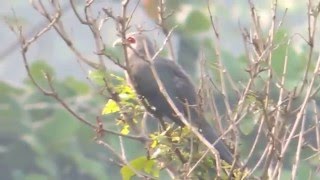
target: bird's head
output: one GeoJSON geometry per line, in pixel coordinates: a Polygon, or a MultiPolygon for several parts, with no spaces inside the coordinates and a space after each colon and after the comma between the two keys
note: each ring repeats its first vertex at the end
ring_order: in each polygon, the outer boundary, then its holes
{"type": "Polygon", "coordinates": [[[133,33],[127,34],[127,36],[125,40],[122,40],[121,38],[117,40],[113,43],[113,46],[119,45],[123,45],[126,46],[128,55],[129,58],[135,56],[142,57],[145,59],[151,59],[154,54],[155,54],[152,44],[146,36],[140,32],[135,32],[133,33]]]}

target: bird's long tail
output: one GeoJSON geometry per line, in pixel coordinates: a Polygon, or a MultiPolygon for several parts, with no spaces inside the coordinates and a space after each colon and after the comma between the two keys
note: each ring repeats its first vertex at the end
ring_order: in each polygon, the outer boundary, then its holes
{"type": "Polygon", "coordinates": [[[199,112],[196,108],[191,108],[190,110],[191,120],[193,121],[192,123],[199,128],[199,132],[204,136],[207,141],[214,145],[214,147],[219,153],[221,159],[225,161],[229,164],[232,164],[234,159],[229,149],[225,144],[221,138],[219,140],[219,137],[215,130],[205,119],[199,112]]]}
{"type": "Polygon", "coordinates": [[[230,151],[221,138],[218,140],[219,137],[215,131],[215,130],[204,118],[198,126],[201,133],[206,139],[208,141],[212,144],[214,144],[214,148],[219,152],[220,158],[230,164],[234,163],[233,162],[233,157],[230,151]]]}

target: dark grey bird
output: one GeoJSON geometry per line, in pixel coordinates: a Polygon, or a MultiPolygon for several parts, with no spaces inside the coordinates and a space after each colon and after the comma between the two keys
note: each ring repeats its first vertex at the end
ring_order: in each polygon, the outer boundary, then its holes
{"type": "Polygon", "coordinates": [[[178,110],[184,115],[186,119],[191,121],[191,125],[197,127],[199,131],[211,144],[215,143],[214,147],[220,153],[220,158],[230,164],[233,162],[233,158],[227,146],[223,142],[222,140],[217,140],[219,136],[217,134],[199,111],[197,105],[198,102],[195,87],[188,76],[180,66],[175,63],[175,62],[165,58],[159,57],[152,59],[156,52],[155,51],[151,43],[144,34],[139,32],[130,34],[123,43],[120,39],[114,43],[118,44],[122,42],[127,48],[128,61],[127,67],[129,70],[129,80],[135,90],[141,97],[145,98],[150,105],[154,107],[152,114],[157,117],[164,117],[168,118],[177,124],[177,125],[184,126],[184,124],[176,114],[161,91],[149,64],[152,63],[164,88],[178,110]]]}

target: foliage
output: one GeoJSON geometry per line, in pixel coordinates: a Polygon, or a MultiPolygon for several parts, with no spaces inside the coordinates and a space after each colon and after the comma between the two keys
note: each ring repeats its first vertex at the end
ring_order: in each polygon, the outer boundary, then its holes
{"type": "MultiPolygon", "coordinates": [[[[90,29],[95,45],[85,42],[91,47],[97,46],[93,51],[93,61],[77,48],[77,41],[71,38],[63,25],[68,26],[59,19],[56,23],[53,15],[45,15],[46,10],[37,9],[44,5],[32,5],[50,23],[37,33],[33,33],[32,37],[24,37],[25,33],[15,32],[20,39],[22,59],[26,62],[25,67],[29,74],[19,87],[0,80],[0,179],[13,179],[123,179],[127,180],[136,178],[167,179],[175,178],[208,179],[217,176],[216,160],[198,138],[187,127],[178,127],[169,122],[164,122],[161,127],[154,125],[156,121],[148,121],[153,117],[145,117],[144,112],[149,108],[142,97],[138,97],[122,75],[117,70],[110,68],[112,64],[122,68],[125,56],[107,44],[102,29],[106,21],[112,21],[117,25],[108,27],[116,29],[119,36],[132,27],[131,18],[121,17],[120,13],[99,9],[99,15],[90,14],[95,2],[91,4],[78,4],[69,7],[86,28],[90,29]],[[50,57],[38,58],[30,63],[27,55],[33,44],[39,41],[47,31],[55,31],[55,38],[59,37],[80,62],[79,68],[87,72],[81,65],[86,64],[89,68],[86,80],[71,76],[61,77],[53,65],[47,63],[50,57]],[[80,6],[84,9],[83,14],[76,11],[80,6]]],[[[178,24],[174,32],[178,38],[175,43],[179,46],[175,60],[196,80],[204,112],[204,116],[222,132],[229,127],[230,131],[225,137],[227,145],[237,153],[246,166],[246,170],[234,169],[233,174],[235,179],[243,179],[247,176],[268,179],[272,174],[279,179],[302,179],[306,177],[317,180],[317,171],[319,163],[319,69],[319,53],[315,46],[317,42],[311,31],[318,29],[319,4],[309,4],[307,8],[309,20],[314,20],[305,31],[308,36],[302,38],[289,28],[283,25],[278,14],[283,11],[273,7],[274,11],[278,10],[274,18],[270,14],[270,27],[259,15],[263,11],[257,11],[257,7],[249,3],[250,9],[242,3],[235,7],[227,3],[207,4],[201,1],[168,1],[163,4],[147,0],[141,2],[142,9],[150,19],[157,23],[162,32],[166,35],[178,24]],[[233,36],[227,39],[230,34],[221,28],[228,23],[238,24],[233,19],[232,15],[237,13],[241,16],[251,16],[248,24],[242,19],[238,31],[231,31],[243,39],[243,50],[237,46],[237,53],[233,53],[222,45],[235,43],[233,36]],[[298,52],[295,42],[297,35],[305,42],[301,46],[302,51],[298,52]],[[223,14],[229,14],[218,24],[216,18],[223,14]]],[[[18,26],[27,24],[24,18],[9,17],[7,24],[13,30],[19,30],[18,26]]],[[[222,167],[227,173],[232,169],[231,165],[222,162],[222,167]]],[[[50,11],[60,11],[53,4],[45,4],[50,7],[50,11]]],[[[220,179],[228,179],[228,175],[223,173],[220,179]]],[[[65,52],[65,48],[60,47],[59,52],[65,52]]],[[[124,1],[120,6],[126,8],[124,1]]],[[[301,9],[297,8],[298,13],[302,13],[301,9]]],[[[137,18],[134,11],[132,18],[137,18]]]]}
{"type": "MultiPolygon", "coordinates": [[[[108,175],[115,167],[106,168],[94,154],[103,153],[104,150],[95,145],[92,141],[94,132],[77,121],[54,100],[40,93],[34,86],[30,86],[29,79],[22,88],[17,88],[1,81],[1,88],[0,101],[1,107],[0,111],[1,121],[0,132],[1,142],[0,169],[1,179],[73,179],[77,177],[76,179],[107,179],[115,176],[108,175]]],[[[77,102],[73,97],[90,97],[85,100],[81,100],[81,104],[88,104],[101,101],[90,92],[88,85],[71,77],[67,77],[64,79],[54,81],[55,87],[67,97],[69,98],[68,103],[77,102]]],[[[37,80],[45,83],[42,72],[47,72],[48,68],[53,74],[53,69],[43,61],[36,61],[31,67],[33,74],[37,80]]],[[[93,117],[95,115],[89,112],[96,109],[86,109],[86,117],[93,117]]],[[[85,107],[78,107],[79,110],[85,107]]]]}

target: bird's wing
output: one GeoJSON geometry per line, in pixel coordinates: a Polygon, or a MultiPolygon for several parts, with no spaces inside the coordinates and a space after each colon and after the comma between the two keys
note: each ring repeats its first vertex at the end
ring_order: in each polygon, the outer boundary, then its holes
{"type": "Polygon", "coordinates": [[[195,87],[188,76],[179,65],[172,61],[165,59],[156,59],[156,63],[155,67],[157,68],[158,74],[162,77],[160,77],[165,86],[172,84],[171,88],[166,88],[167,91],[177,107],[178,107],[179,111],[186,114],[189,113],[187,117],[189,117],[192,124],[193,125],[199,128],[199,130],[204,137],[211,143],[215,143],[215,147],[219,152],[222,159],[231,164],[233,161],[232,155],[227,147],[221,139],[215,142],[219,137],[211,126],[199,112],[196,107],[197,103],[197,95],[195,89],[195,87]],[[185,108],[188,107],[184,104],[188,102],[188,105],[194,105],[187,109],[185,108]]]}
{"type": "Polygon", "coordinates": [[[193,105],[193,106],[197,104],[197,97],[194,85],[193,84],[188,76],[181,67],[174,62],[170,60],[162,58],[159,58],[155,60],[155,66],[161,77],[160,77],[165,86],[169,86],[171,87],[166,87],[166,89],[171,98],[174,102],[177,107],[178,107],[179,111],[186,114],[189,111],[186,109],[187,105],[193,105]]]}

